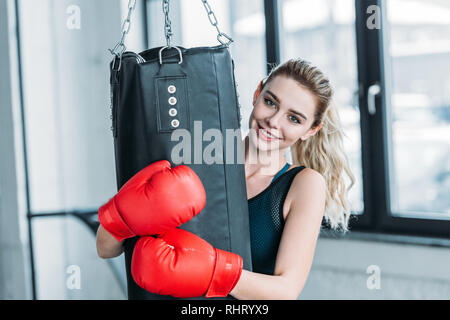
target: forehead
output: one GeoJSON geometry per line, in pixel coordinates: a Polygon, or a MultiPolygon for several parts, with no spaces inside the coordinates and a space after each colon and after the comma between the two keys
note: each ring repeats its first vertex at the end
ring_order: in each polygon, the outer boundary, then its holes
{"type": "Polygon", "coordinates": [[[290,78],[283,76],[277,76],[265,86],[265,91],[270,91],[276,95],[280,101],[281,106],[288,109],[292,109],[306,113],[311,117],[314,114],[317,101],[316,98],[311,91],[296,81],[290,78]]]}

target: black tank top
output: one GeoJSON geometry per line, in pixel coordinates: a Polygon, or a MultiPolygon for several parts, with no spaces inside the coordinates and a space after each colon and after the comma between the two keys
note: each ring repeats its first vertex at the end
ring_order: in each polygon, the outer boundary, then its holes
{"type": "Polygon", "coordinates": [[[273,275],[274,271],[276,258],[284,226],[283,207],[284,203],[292,182],[297,173],[303,170],[304,166],[294,168],[288,171],[290,164],[288,163],[274,178],[269,186],[263,191],[254,197],[248,200],[250,231],[253,272],[273,275]]]}

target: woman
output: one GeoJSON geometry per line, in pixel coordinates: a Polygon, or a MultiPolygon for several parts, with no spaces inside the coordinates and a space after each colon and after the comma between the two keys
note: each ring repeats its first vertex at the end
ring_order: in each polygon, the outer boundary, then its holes
{"type": "Polygon", "coordinates": [[[301,292],[308,277],[320,228],[324,219],[332,228],[347,231],[350,213],[347,201],[347,191],[344,180],[343,173],[348,175],[353,186],[354,180],[343,150],[341,127],[337,112],[332,102],[333,91],[328,80],[320,70],[303,60],[291,60],[272,71],[267,80],[262,82],[255,93],[253,104],[254,108],[249,122],[250,134],[246,138],[246,177],[249,203],[253,272],[243,271],[242,276],[231,294],[238,299],[296,299],[301,292]],[[290,148],[295,165],[288,164],[284,155],[290,148]],[[257,159],[255,164],[250,163],[252,158],[257,159]]]}
{"type": "MultiPolygon", "coordinates": [[[[347,193],[353,184],[354,179],[343,151],[342,132],[337,112],[332,103],[333,90],[328,80],[320,70],[303,60],[291,60],[273,70],[267,79],[261,83],[255,93],[253,104],[254,108],[249,123],[250,132],[245,141],[245,162],[246,180],[249,203],[253,272],[244,270],[229,294],[238,299],[296,299],[300,294],[306,282],[312,263],[317,240],[323,219],[333,228],[347,231],[350,213],[347,201],[347,193]],[[290,148],[295,165],[288,164],[284,155],[290,148]],[[351,183],[350,187],[346,188],[343,173],[348,175],[351,183]]],[[[122,245],[100,226],[96,245],[101,258],[111,258],[122,254],[122,245]]]]}

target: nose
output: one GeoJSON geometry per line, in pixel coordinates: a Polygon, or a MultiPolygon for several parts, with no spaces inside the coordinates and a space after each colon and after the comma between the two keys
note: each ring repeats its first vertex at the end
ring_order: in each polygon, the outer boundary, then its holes
{"type": "Polygon", "coordinates": [[[277,111],[269,117],[268,116],[265,120],[269,127],[272,128],[278,129],[280,128],[281,112],[277,111]]]}

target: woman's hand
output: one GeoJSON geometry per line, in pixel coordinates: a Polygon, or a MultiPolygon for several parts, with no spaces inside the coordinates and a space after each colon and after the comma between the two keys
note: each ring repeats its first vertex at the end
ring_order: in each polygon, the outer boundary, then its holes
{"type": "Polygon", "coordinates": [[[100,258],[105,259],[114,258],[121,255],[123,251],[123,241],[121,242],[118,241],[100,225],[97,232],[97,253],[100,258]]]}

